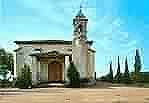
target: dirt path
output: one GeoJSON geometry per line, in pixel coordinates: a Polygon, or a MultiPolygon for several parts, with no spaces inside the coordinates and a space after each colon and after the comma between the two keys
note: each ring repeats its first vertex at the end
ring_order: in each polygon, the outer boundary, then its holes
{"type": "Polygon", "coordinates": [[[143,88],[125,87],[110,87],[112,88],[107,88],[103,89],[97,88],[80,89],[62,88],[48,88],[40,89],[22,90],[21,91],[19,90],[10,92],[6,91],[8,92],[1,91],[0,94],[0,103],[149,103],[149,88],[143,88]]]}

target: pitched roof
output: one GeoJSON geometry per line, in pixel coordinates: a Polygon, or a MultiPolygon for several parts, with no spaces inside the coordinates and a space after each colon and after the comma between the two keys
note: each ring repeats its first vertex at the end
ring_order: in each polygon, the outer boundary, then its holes
{"type": "Polygon", "coordinates": [[[85,17],[85,15],[83,13],[81,7],[80,9],[76,16],[79,17],[85,17]]]}
{"type": "MultiPolygon", "coordinates": [[[[72,41],[58,40],[34,40],[30,41],[14,41],[14,43],[19,44],[61,44],[72,45],[72,41]]],[[[93,41],[87,41],[88,44],[92,45],[93,43],[93,41]]]]}
{"type": "Polygon", "coordinates": [[[16,52],[22,49],[22,47],[20,47],[16,49],[13,51],[16,52]]]}
{"type": "Polygon", "coordinates": [[[89,48],[88,50],[94,53],[97,52],[93,49],[89,48]]]}
{"type": "Polygon", "coordinates": [[[72,43],[72,41],[58,40],[33,40],[31,41],[14,41],[14,43],[19,44],[64,44],[71,45],[72,43]]]}

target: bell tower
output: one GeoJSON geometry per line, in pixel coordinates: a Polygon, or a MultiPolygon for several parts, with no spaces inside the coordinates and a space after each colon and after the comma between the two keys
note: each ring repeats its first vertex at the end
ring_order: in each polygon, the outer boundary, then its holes
{"type": "Polygon", "coordinates": [[[80,39],[87,40],[87,34],[86,36],[87,32],[87,24],[88,20],[85,15],[84,15],[82,11],[82,7],[80,7],[80,9],[78,13],[73,20],[74,31],[74,35],[73,35],[75,39],[80,39]]]}
{"type": "Polygon", "coordinates": [[[85,78],[87,74],[86,75],[86,71],[88,67],[87,68],[88,55],[88,51],[87,36],[87,26],[88,20],[85,15],[84,15],[82,11],[82,7],[81,6],[79,11],[73,20],[73,25],[74,29],[73,34],[72,49],[72,58],[74,63],[76,67],[80,73],[81,78],[85,78]]]}

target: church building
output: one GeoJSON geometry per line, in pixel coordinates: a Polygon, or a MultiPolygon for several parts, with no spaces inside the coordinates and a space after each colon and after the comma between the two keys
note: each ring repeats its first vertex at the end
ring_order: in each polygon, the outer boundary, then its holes
{"type": "Polygon", "coordinates": [[[84,14],[83,13],[81,7],[78,13],[73,20],[73,25],[74,29],[72,37],[73,38],[71,41],[59,40],[41,40],[21,41],[15,41],[15,42],[18,47],[15,51],[16,53],[16,68],[15,72],[16,76],[20,75],[21,71],[21,68],[24,67],[24,63],[25,64],[29,65],[32,73],[32,79],[33,83],[47,82],[50,81],[66,81],[68,80],[67,75],[67,71],[70,61],[73,61],[79,73],[81,78],[94,79],[95,77],[95,50],[91,47],[93,43],[93,41],[88,41],[87,34],[87,26],[88,20],[84,14]]]}

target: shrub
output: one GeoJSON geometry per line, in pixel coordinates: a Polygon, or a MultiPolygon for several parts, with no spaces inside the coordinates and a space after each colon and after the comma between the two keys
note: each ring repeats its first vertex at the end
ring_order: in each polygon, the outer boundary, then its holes
{"type": "Polygon", "coordinates": [[[112,60],[110,63],[109,73],[106,75],[101,77],[100,79],[101,81],[110,82],[112,83],[113,81],[113,73],[112,64],[112,60]]]}
{"type": "Polygon", "coordinates": [[[149,72],[140,72],[140,79],[139,77],[138,83],[149,83],[149,72]]]}
{"type": "Polygon", "coordinates": [[[128,84],[132,84],[133,82],[130,76],[128,78],[124,72],[121,76],[121,83],[128,84]]]}
{"type": "Polygon", "coordinates": [[[103,76],[98,79],[102,81],[107,81],[107,77],[105,76],[103,76]]]}
{"type": "Polygon", "coordinates": [[[131,83],[131,79],[128,67],[127,58],[126,56],[125,63],[125,71],[122,75],[122,81],[120,82],[127,84],[131,83]]]}
{"type": "Polygon", "coordinates": [[[88,78],[81,78],[80,81],[80,83],[86,83],[90,82],[90,79],[88,78]]]}
{"type": "Polygon", "coordinates": [[[112,66],[112,62],[111,60],[110,67],[110,71],[108,75],[108,80],[109,82],[113,82],[113,71],[112,66]]]}
{"type": "Polygon", "coordinates": [[[6,80],[0,80],[0,87],[5,88],[7,88],[12,86],[12,83],[10,81],[6,80]]]}
{"type": "Polygon", "coordinates": [[[141,65],[141,60],[140,56],[139,51],[140,50],[136,49],[136,53],[135,58],[134,68],[133,79],[136,83],[140,81],[141,77],[140,70],[141,72],[142,63],[141,65]]]}
{"type": "Polygon", "coordinates": [[[100,77],[99,81],[100,80],[106,82],[111,82],[112,84],[113,80],[114,79],[112,79],[110,74],[107,74],[107,75],[100,77]]]}
{"type": "Polygon", "coordinates": [[[73,88],[77,87],[80,87],[80,75],[75,66],[73,62],[70,62],[67,73],[67,76],[69,80],[69,87],[75,87],[73,88]]]}
{"type": "Polygon", "coordinates": [[[80,78],[80,86],[83,87],[88,86],[88,82],[89,83],[92,81],[88,78],[80,78]]]}
{"type": "Polygon", "coordinates": [[[16,87],[23,89],[27,89],[28,88],[32,85],[31,76],[30,67],[29,66],[25,64],[23,68],[21,70],[21,75],[18,76],[16,83],[16,87]]]}

